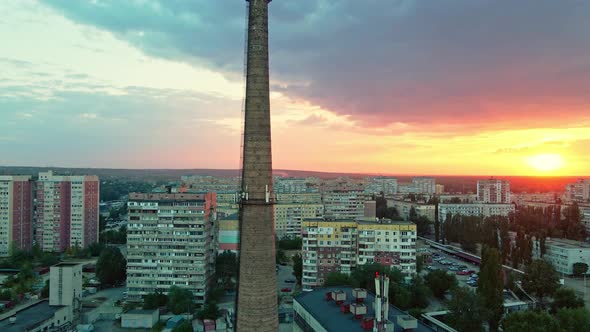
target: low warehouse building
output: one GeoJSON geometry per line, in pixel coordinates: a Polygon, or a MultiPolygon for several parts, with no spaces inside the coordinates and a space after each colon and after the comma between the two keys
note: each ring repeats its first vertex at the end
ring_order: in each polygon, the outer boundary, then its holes
{"type": "Polygon", "coordinates": [[[159,318],[159,312],[157,309],[151,310],[145,310],[135,309],[121,315],[121,326],[124,328],[146,328],[150,329],[158,322],[159,318]]]}

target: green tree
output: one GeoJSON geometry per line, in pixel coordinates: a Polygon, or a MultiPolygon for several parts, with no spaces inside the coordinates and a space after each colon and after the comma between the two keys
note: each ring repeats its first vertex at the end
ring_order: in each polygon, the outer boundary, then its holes
{"type": "Polygon", "coordinates": [[[433,295],[439,299],[443,299],[446,292],[457,286],[457,280],[455,276],[450,274],[443,270],[435,270],[428,273],[425,278],[426,284],[431,290],[433,295]]]}
{"type": "Polygon", "coordinates": [[[105,246],[103,243],[95,242],[88,246],[88,250],[91,256],[95,257],[99,256],[102,251],[105,247],[105,246]]]}
{"type": "Polygon", "coordinates": [[[166,295],[158,292],[154,293],[151,293],[143,296],[143,309],[149,310],[152,309],[156,309],[160,307],[166,306],[168,298],[166,295]]]}
{"type": "Polygon", "coordinates": [[[324,283],[324,287],[339,286],[351,286],[351,281],[349,276],[345,274],[337,272],[332,272],[327,275],[325,280],[324,283]]]}
{"type": "Polygon", "coordinates": [[[560,309],[571,309],[575,308],[584,307],[584,300],[576,295],[575,291],[573,289],[564,287],[559,287],[553,295],[553,301],[551,305],[551,312],[556,313],[560,309]]]}
{"type": "Polygon", "coordinates": [[[559,277],[553,266],[549,262],[542,260],[534,260],[531,264],[526,267],[524,277],[523,275],[522,284],[523,288],[528,292],[538,297],[542,305],[544,297],[553,295],[559,286],[559,277]]]}
{"type": "Polygon", "coordinates": [[[482,254],[482,258],[479,276],[478,289],[478,294],[485,308],[484,312],[485,318],[488,323],[490,331],[494,332],[498,330],[499,324],[503,314],[503,285],[503,275],[500,254],[496,248],[484,247],[482,254]]]}
{"type": "Polygon", "coordinates": [[[171,331],[173,332],[193,332],[192,323],[189,321],[185,321],[171,331]]]}
{"type": "Polygon", "coordinates": [[[302,238],[298,237],[293,238],[295,239],[282,239],[278,241],[278,245],[280,249],[287,250],[301,250],[302,246],[302,238]]]}
{"type": "Polygon", "coordinates": [[[235,281],[237,280],[238,270],[239,266],[237,256],[236,254],[230,251],[225,251],[216,257],[216,267],[215,271],[217,280],[224,289],[229,290],[234,290],[236,287],[235,281]]]}
{"type": "Polygon", "coordinates": [[[48,298],[49,296],[50,291],[50,287],[49,280],[46,280],[45,284],[40,293],[40,297],[43,298],[48,298]]]}
{"type": "Polygon", "coordinates": [[[584,308],[576,308],[574,309],[561,309],[557,311],[556,317],[563,332],[583,332],[590,331],[590,311],[584,308]]]}
{"type": "Polygon", "coordinates": [[[295,276],[299,285],[301,285],[302,276],[303,270],[302,262],[302,258],[301,254],[298,253],[292,256],[293,266],[293,273],[295,276]]]}
{"type": "Polygon", "coordinates": [[[167,307],[172,313],[177,314],[188,312],[190,313],[195,307],[194,301],[194,297],[192,293],[189,289],[183,288],[176,286],[171,286],[168,292],[168,296],[167,307]]]}
{"type": "Polygon", "coordinates": [[[422,255],[417,255],[416,260],[416,272],[419,273],[423,270],[425,263],[425,257],[422,255]]]}
{"type": "Polygon", "coordinates": [[[521,332],[525,331],[546,332],[561,332],[559,323],[555,318],[544,311],[534,312],[536,311],[525,311],[521,312],[515,312],[508,315],[502,322],[503,332],[521,332]]]}
{"type": "Polygon", "coordinates": [[[417,230],[418,236],[423,236],[430,235],[431,231],[430,227],[431,223],[429,219],[427,217],[423,216],[418,216],[418,217],[413,220],[413,221],[417,226],[417,230]]]}
{"type": "Polygon", "coordinates": [[[197,318],[202,319],[200,320],[206,319],[210,319],[215,320],[220,317],[220,315],[218,307],[216,303],[214,302],[209,302],[200,310],[197,313],[197,318]]]}
{"type": "Polygon", "coordinates": [[[573,273],[576,277],[580,277],[587,273],[589,268],[588,264],[581,262],[577,262],[573,264],[573,273]]]}
{"type": "Polygon", "coordinates": [[[423,278],[418,275],[412,280],[412,283],[410,284],[411,298],[411,307],[416,308],[420,308],[425,309],[429,304],[429,298],[431,294],[430,290],[426,284],[423,278]]]}
{"type": "Polygon", "coordinates": [[[483,323],[484,319],[480,302],[476,294],[475,294],[470,290],[463,287],[455,287],[451,293],[451,299],[448,304],[449,313],[448,318],[450,325],[460,332],[477,332],[482,331],[483,323]]]}
{"type": "Polygon", "coordinates": [[[96,275],[98,279],[102,284],[111,285],[115,285],[125,280],[126,278],[126,260],[117,247],[107,247],[101,252],[96,265],[96,275]]]}

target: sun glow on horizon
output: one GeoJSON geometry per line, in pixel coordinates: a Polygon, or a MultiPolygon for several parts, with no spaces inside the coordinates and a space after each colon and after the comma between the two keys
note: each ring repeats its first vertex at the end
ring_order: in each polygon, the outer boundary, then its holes
{"type": "Polygon", "coordinates": [[[537,171],[543,173],[550,172],[554,172],[559,170],[565,166],[565,162],[562,156],[557,154],[546,153],[548,154],[540,154],[528,157],[527,160],[528,164],[537,171]]]}

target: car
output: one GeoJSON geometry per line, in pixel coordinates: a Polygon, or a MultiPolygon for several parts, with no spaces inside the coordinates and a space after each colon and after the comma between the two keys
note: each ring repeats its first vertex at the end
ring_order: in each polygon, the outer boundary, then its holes
{"type": "Polygon", "coordinates": [[[287,279],[286,278],[285,283],[294,283],[297,281],[294,279],[287,279]]]}
{"type": "Polygon", "coordinates": [[[459,269],[455,267],[451,266],[450,268],[449,266],[449,271],[458,271],[459,269]]]}
{"type": "Polygon", "coordinates": [[[474,270],[466,269],[461,270],[463,271],[467,274],[465,275],[471,275],[475,274],[477,276],[475,273],[475,271],[474,270]]]}
{"type": "Polygon", "coordinates": [[[478,274],[474,273],[472,273],[470,277],[470,278],[474,278],[477,279],[478,278],[478,274]]]}
{"type": "Polygon", "coordinates": [[[291,292],[291,288],[285,287],[286,288],[281,288],[281,292],[291,292]]]}
{"type": "Polygon", "coordinates": [[[470,274],[468,273],[464,270],[460,271],[457,271],[456,274],[459,275],[466,275],[470,274]]]}
{"type": "Polygon", "coordinates": [[[478,287],[478,286],[477,282],[473,283],[468,283],[469,286],[474,287],[478,287]]]}
{"type": "Polygon", "coordinates": [[[426,267],[428,268],[426,269],[431,270],[436,270],[436,267],[432,265],[430,265],[426,267]]]}

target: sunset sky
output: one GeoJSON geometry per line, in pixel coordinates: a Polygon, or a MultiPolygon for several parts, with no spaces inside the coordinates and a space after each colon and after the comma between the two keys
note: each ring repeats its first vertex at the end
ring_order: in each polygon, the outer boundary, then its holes
{"type": "MultiPolygon", "coordinates": [[[[274,168],[388,174],[543,175],[590,175],[590,1],[556,0],[274,0],[270,5],[271,96],[274,168]]],[[[0,165],[130,168],[239,168],[246,2],[242,0],[86,0],[5,0],[0,3],[0,165]]]]}

